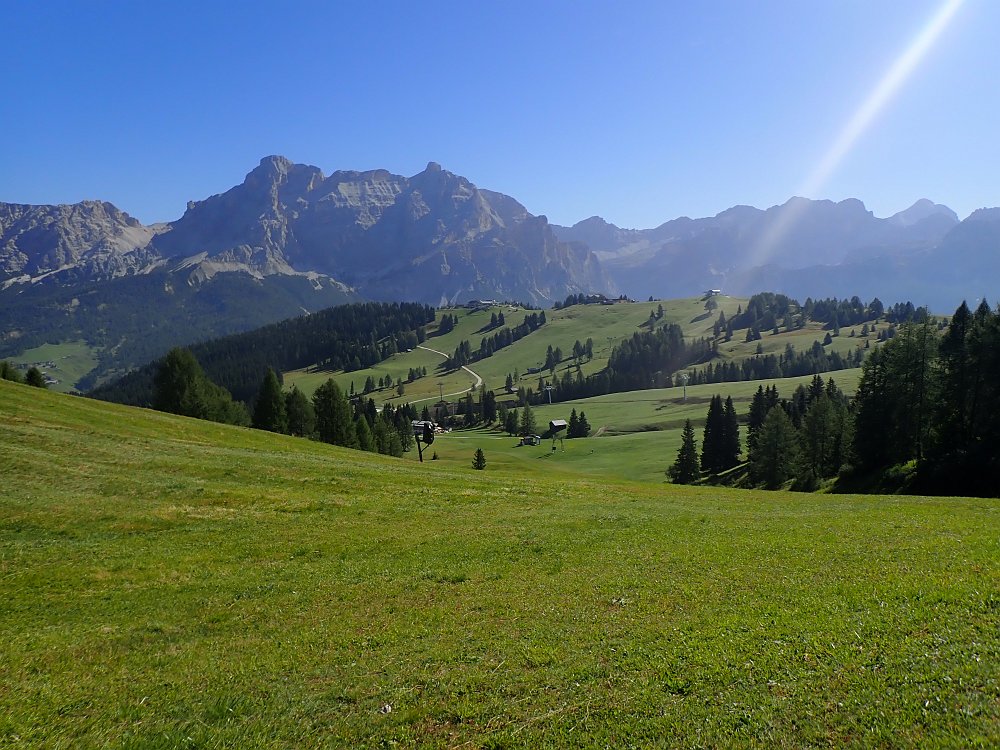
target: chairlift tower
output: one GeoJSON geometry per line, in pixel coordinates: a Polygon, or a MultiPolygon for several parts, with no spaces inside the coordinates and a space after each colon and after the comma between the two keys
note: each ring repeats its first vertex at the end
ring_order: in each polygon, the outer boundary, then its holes
{"type": "Polygon", "coordinates": [[[681,382],[683,389],[683,400],[686,404],[686,387],[689,381],[690,377],[688,373],[684,372],[679,375],[677,379],[681,382]]]}

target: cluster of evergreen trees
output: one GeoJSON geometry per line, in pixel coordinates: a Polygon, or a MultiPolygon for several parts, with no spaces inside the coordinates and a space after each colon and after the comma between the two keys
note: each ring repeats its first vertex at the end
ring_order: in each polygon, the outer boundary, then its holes
{"type": "Polygon", "coordinates": [[[591,428],[585,414],[582,410],[578,416],[575,407],[571,411],[571,415],[568,421],[566,438],[584,438],[589,436],[591,428]]]}
{"type": "Polygon", "coordinates": [[[798,489],[813,489],[819,479],[837,476],[849,462],[851,454],[852,419],[847,398],[830,378],[825,385],[820,375],[815,375],[808,388],[800,385],[789,400],[779,399],[776,386],[757,389],[750,406],[747,434],[749,477],[754,485],[773,489],[794,478],[798,489]]]}
{"type": "MultiPolygon", "coordinates": [[[[318,364],[328,369],[351,371],[373,365],[400,350],[412,348],[425,339],[425,326],[434,320],[435,310],[431,306],[413,303],[365,303],[340,306],[266,326],[257,330],[217,339],[192,346],[190,350],[211,381],[225,388],[238,401],[251,402],[269,367],[280,372],[318,364]]],[[[100,399],[133,405],[150,406],[153,398],[153,379],[161,364],[157,361],[126,375],[117,381],[96,389],[89,394],[100,399]]]]}
{"type": "Polygon", "coordinates": [[[702,471],[712,474],[719,474],[738,465],[741,451],[738,420],[731,397],[727,397],[724,405],[720,394],[711,398],[704,430],[700,465],[702,471]]]}
{"type": "Polygon", "coordinates": [[[407,404],[394,409],[389,403],[379,412],[373,400],[355,399],[353,405],[332,378],[320,386],[310,400],[296,386],[284,393],[278,376],[272,368],[268,370],[254,400],[252,419],[242,402],[234,401],[228,391],[210,380],[189,349],[174,348],[162,361],[154,379],[153,407],[159,410],[192,417],[314,439],[340,446],[399,456],[413,445],[412,422],[417,416],[414,408],[407,404]]]}
{"type": "Polygon", "coordinates": [[[444,364],[445,369],[455,369],[486,358],[537,330],[546,323],[545,312],[526,314],[522,323],[512,328],[506,326],[490,337],[483,337],[478,350],[472,350],[469,340],[464,340],[457,346],[453,355],[444,364]]]}
{"type": "MultiPolygon", "coordinates": [[[[821,478],[836,476],[850,460],[853,423],[847,398],[831,378],[825,385],[820,375],[815,375],[808,387],[800,385],[789,399],[780,399],[776,386],[760,386],[751,401],[747,426],[747,455],[749,480],[752,485],[773,489],[794,478],[797,489],[812,489],[821,478]]],[[[704,474],[719,474],[740,464],[741,446],[738,421],[731,398],[724,403],[717,394],[711,400],[705,426],[700,464],[691,459],[697,455],[693,429],[687,420],[682,437],[682,444],[674,464],[666,471],[675,483],[693,483],[704,474]]]]}
{"type": "Polygon", "coordinates": [[[937,335],[935,326],[928,320],[901,326],[897,335],[867,357],[856,397],[855,452],[858,466],[869,471],[912,462],[915,473],[913,489],[926,492],[996,496],[1000,490],[1000,410],[995,409],[1000,397],[1000,309],[994,312],[984,300],[973,313],[964,302],[955,312],[942,336],[937,335]]]}
{"type": "Polygon", "coordinates": [[[17,367],[3,359],[0,363],[0,379],[18,383],[23,383],[34,387],[47,388],[47,385],[44,374],[37,367],[33,365],[27,369],[24,376],[22,377],[17,367]]]}
{"type": "Polygon", "coordinates": [[[245,405],[241,402],[234,402],[229,391],[210,380],[190,350],[174,347],[159,364],[153,380],[152,409],[200,419],[245,426],[250,424],[250,418],[245,405]]]}
{"type": "MultiPolygon", "coordinates": [[[[996,496],[1000,491],[1000,411],[993,408],[1000,396],[1000,309],[994,312],[984,300],[973,313],[963,301],[942,333],[924,310],[903,304],[885,312],[901,322],[897,333],[865,358],[856,397],[850,401],[831,379],[825,384],[817,373],[808,387],[800,386],[789,399],[780,399],[776,387],[759,387],[750,405],[747,429],[748,477],[753,485],[774,488],[793,480],[795,489],[812,489],[820,479],[838,477],[859,481],[868,476],[871,487],[891,476],[902,477],[910,490],[924,493],[996,496]]],[[[686,424],[681,451],[668,472],[675,482],[697,481],[701,471],[716,473],[723,465],[705,461],[705,449],[699,471],[693,470],[691,456],[695,450],[693,430],[686,424]]],[[[706,424],[705,447],[718,429],[708,427],[719,407],[713,402],[706,424]]]]}
{"type": "Polygon", "coordinates": [[[499,406],[499,416],[504,431],[509,435],[532,435],[537,433],[537,422],[531,406],[526,404],[520,410],[508,408],[504,403],[499,406]]]}
{"type": "Polygon", "coordinates": [[[788,343],[782,355],[759,355],[739,361],[716,362],[691,370],[689,383],[693,385],[713,383],[765,380],[808,375],[858,367],[864,359],[864,351],[858,348],[843,355],[836,351],[827,352],[818,340],[807,350],[798,353],[792,344],[788,343]]]}
{"type": "MultiPolygon", "coordinates": [[[[552,307],[557,310],[575,305],[606,304],[612,302],[606,295],[599,293],[588,294],[582,293],[577,294],[570,294],[561,302],[555,302],[552,307]]],[[[627,296],[623,294],[616,297],[614,301],[623,302],[631,302],[627,296]]],[[[654,301],[651,296],[648,301],[654,301]]]]}
{"type": "MultiPolygon", "coordinates": [[[[555,375],[548,381],[540,378],[537,389],[521,386],[517,390],[519,403],[542,404],[550,398],[554,402],[578,399],[618,392],[654,387],[666,387],[673,384],[672,372],[686,364],[707,357],[711,351],[711,345],[704,338],[686,344],[681,329],[674,323],[651,330],[637,332],[631,337],[621,342],[612,350],[607,367],[600,372],[584,377],[577,358],[576,372],[565,371],[561,377],[555,375]]],[[[589,338],[587,343],[573,350],[584,355],[592,354],[593,342],[589,338]]]]}

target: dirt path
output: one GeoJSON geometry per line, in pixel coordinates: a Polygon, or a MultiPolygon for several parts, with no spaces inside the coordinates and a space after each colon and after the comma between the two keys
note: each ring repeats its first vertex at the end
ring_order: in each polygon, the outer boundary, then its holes
{"type": "MultiPolygon", "coordinates": [[[[483,381],[481,376],[466,366],[462,366],[462,369],[474,378],[475,382],[473,387],[477,388],[482,385],[483,381]]],[[[416,348],[427,350],[439,355],[445,359],[450,357],[445,353],[419,344],[416,348]]],[[[464,395],[469,391],[467,389],[456,392],[443,394],[443,397],[459,396],[464,395]]],[[[409,403],[417,403],[425,401],[433,401],[433,397],[413,400],[409,403]]]]}

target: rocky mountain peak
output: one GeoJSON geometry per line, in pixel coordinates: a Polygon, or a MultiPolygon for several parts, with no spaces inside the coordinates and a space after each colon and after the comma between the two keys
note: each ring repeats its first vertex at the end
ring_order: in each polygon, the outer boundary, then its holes
{"type": "Polygon", "coordinates": [[[957,224],[959,220],[957,214],[947,206],[936,204],[928,199],[923,198],[916,201],[912,206],[889,217],[888,221],[894,225],[904,227],[912,226],[931,217],[939,217],[948,222],[957,224]]]}
{"type": "Polygon", "coordinates": [[[973,212],[965,221],[968,222],[1000,222],[1000,208],[981,208],[973,212]]]}

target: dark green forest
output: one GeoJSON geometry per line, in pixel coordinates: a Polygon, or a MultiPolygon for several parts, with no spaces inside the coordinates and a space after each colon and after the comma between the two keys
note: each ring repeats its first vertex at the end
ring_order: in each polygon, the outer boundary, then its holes
{"type": "MultiPolygon", "coordinates": [[[[926,494],[997,496],[1000,492],[1000,413],[995,407],[1000,395],[1000,309],[994,312],[984,300],[973,313],[963,301],[942,332],[928,316],[914,315],[864,359],[857,395],[851,400],[832,382],[815,375],[809,387],[799,386],[790,398],[779,398],[777,386],[759,387],[751,403],[747,426],[747,480],[750,485],[773,489],[791,483],[792,488],[810,491],[825,481],[842,491],[904,491],[926,494]]],[[[677,458],[667,473],[676,481],[690,483],[709,475],[717,475],[737,465],[729,439],[720,444],[719,434],[732,434],[733,422],[719,416],[718,395],[712,402],[706,420],[699,471],[692,470],[693,433],[687,431],[677,458]]]]}
{"type": "Polygon", "coordinates": [[[46,343],[81,340],[98,350],[98,367],[76,385],[79,390],[87,391],[103,377],[122,373],[162,356],[169,348],[249,330],[311,309],[324,308],[356,300],[357,296],[330,285],[317,288],[304,276],[275,276],[259,281],[244,273],[222,273],[201,284],[191,284],[163,271],[124,277],[107,283],[83,282],[70,288],[55,284],[14,285],[1,293],[7,331],[0,336],[0,357],[10,356],[46,343]]]}
{"type": "MultiPolygon", "coordinates": [[[[401,349],[411,348],[424,340],[425,326],[435,321],[434,307],[415,303],[376,303],[372,302],[338,306],[315,313],[274,323],[250,332],[237,334],[191,346],[190,350],[210,380],[230,393],[235,400],[250,404],[270,368],[279,372],[317,364],[332,371],[361,369],[381,361],[401,349]]],[[[132,405],[149,406],[153,403],[154,377],[162,362],[156,360],[114,382],[93,390],[89,395],[99,399],[132,405]]]]}

